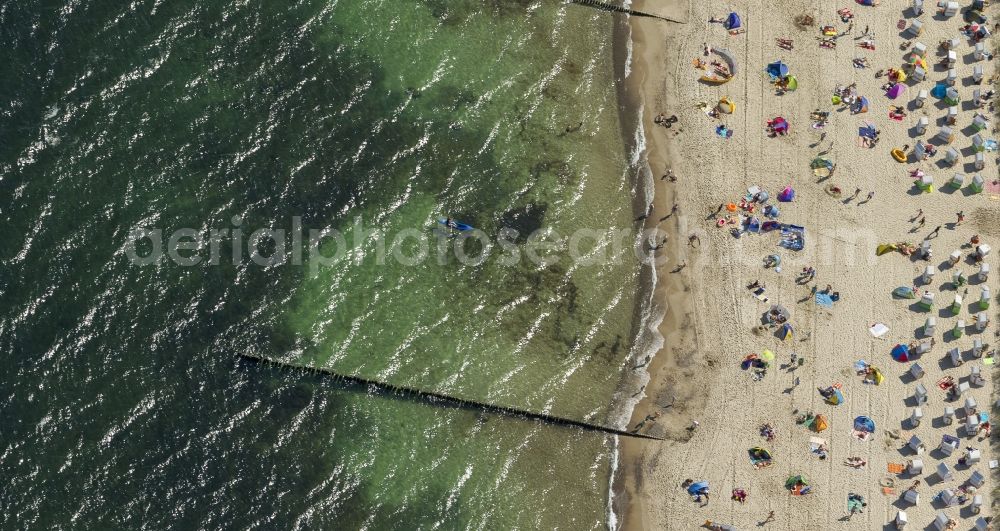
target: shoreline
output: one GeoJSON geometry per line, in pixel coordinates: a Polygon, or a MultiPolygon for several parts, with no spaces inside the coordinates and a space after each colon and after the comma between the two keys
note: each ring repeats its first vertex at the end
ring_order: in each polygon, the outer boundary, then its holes
{"type": "MultiPolygon", "coordinates": [[[[645,221],[643,229],[659,229],[667,234],[668,242],[662,252],[668,257],[663,263],[643,269],[649,278],[639,284],[649,295],[643,298],[643,308],[637,308],[638,315],[634,345],[649,349],[637,352],[631,363],[644,363],[637,357],[650,355],[640,371],[632,370],[631,385],[622,386],[632,397],[624,399],[631,405],[625,430],[635,426],[650,414],[661,413],[660,417],[643,432],[685,442],[690,436],[683,430],[704,407],[705,396],[699,397],[693,386],[684,385],[669,376],[684,368],[678,362],[683,359],[693,362],[698,355],[695,331],[689,322],[694,295],[687,271],[671,272],[680,263],[686,263],[691,248],[687,246],[685,217],[672,215],[664,223],[659,221],[669,214],[673,205],[682,203],[677,182],[670,183],[659,178],[675,159],[669,131],[654,123],[652,118],[660,112],[671,113],[675,103],[665,76],[667,42],[676,23],[628,16],[623,25],[628,27],[631,47],[630,76],[625,77],[621,91],[623,114],[632,113],[635,127],[624,130],[642,131],[644,144],[636,171],[645,175],[652,192],[652,212],[645,221]]],[[[643,482],[647,459],[656,455],[663,443],[625,439],[618,439],[616,447],[616,466],[612,469],[609,529],[644,529],[648,527],[642,498],[643,482]]],[[[655,6],[656,13],[665,13],[682,20],[688,17],[687,5],[655,6]]],[[[637,197],[634,208],[638,215],[645,214],[648,202],[637,197]]],[[[634,0],[632,7],[639,10],[649,10],[644,0],[634,0]]]]}

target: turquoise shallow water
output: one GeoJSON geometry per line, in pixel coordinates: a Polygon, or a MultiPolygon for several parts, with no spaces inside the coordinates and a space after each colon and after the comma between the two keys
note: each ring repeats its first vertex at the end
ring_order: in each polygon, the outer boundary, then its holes
{"type": "MultiPolygon", "coordinates": [[[[605,526],[611,442],[594,434],[411,402],[237,361],[236,353],[245,352],[485,401],[610,424],[631,347],[639,263],[632,254],[632,180],[623,145],[612,63],[612,18],[604,13],[556,2],[382,1],[221,2],[187,0],[110,4],[0,2],[0,34],[9,59],[0,65],[0,208],[6,229],[0,237],[0,346],[8,362],[0,380],[4,435],[0,444],[2,527],[510,528],[605,526]],[[434,220],[447,214],[469,223],[495,243],[505,227],[527,234],[542,227],[566,236],[583,227],[602,231],[580,243],[581,252],[608,257],[604,265],[581,265],[560,254],[553,264],[503,263],[499,248],[478,266],[458,262],[455,245],[474,254],[483,246],[474,239],[448,238],[434,220]],[[344,246],[327,237],[319,250],[345,257],[324,267],[253,264],[244,245],[234,260],[232,230],[290,229],[298,222],[307,230],[327,227],[345,233],[344,246]],[[192,227],[205,242],[210,229],[230,230],[220,238],[218,263],[185,267],[166,259],[145,266],[130,262],[129,232],[138,227],[171,232],[192,227]],[[411,266],[390,256],[418,253],[420,240],[447,250],[411,266]],[[600,239],[607,229],[622,229],[621,247],[600,239]],[[380,239],[391,258],[379,263],[380,239]],[[371,233],[360,239],[355,219],[371,233]]],[[[523,236],[509,238],[518,252],[527,248],[523,236]]],[[[209,257],[209,244],[183,255],[209,257]]],[[[259,250],[268,255],[279,246],[264,241],[259,250]]]]}

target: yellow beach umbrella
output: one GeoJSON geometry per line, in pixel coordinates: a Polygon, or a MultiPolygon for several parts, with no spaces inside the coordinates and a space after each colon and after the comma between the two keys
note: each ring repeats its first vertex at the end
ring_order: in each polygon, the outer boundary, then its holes
{"type": "Polygon", "coordinates": [[[718,110],[723,113],[730,114],[734,112],[736,107],[734,103],[727,96],[719,100],[717,107],[718,110]]]}

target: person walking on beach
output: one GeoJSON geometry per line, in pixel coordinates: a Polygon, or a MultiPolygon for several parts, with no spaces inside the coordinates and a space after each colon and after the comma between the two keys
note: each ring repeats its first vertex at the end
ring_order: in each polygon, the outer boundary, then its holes
{"type": "Polygon", "coordinates": [[[762,525],[767,523],[772,522],[775,520],[775,511],[771,510],[766,518],[766,519],[761,522],[762,525]]]}
{"type": "Polygon", "coordinates": [[[911,222],[919,218],[923,215],[923,211],[922,209],[918,209],[918,212],[911,218],[911,222]]]}
{"type": "Polygon", "coordinates": [[[960,226],[964,221],[965,218],[964,211],[961,211],[957,213],[957,221],[956,226],[960,226]]]}
{"type": "Polygon", "coordinates": [[[925,224],[926,220],[926,216],[922,216],[919,221],[918,224],[918,229],[922,228],[925,224]]]}
{"type": "Polygon", "coordinates": [[[856,188],[853,194],[850,199],[854,199],[858,197],[862,190],[860,188],[856,188]]]}
{"type": "Polygon", "coordinates": [[[928,237],[928,238],[935,237],[937,236],[941,228],[941,226],[939,225],[932,231],[928,237]]]}
{"type": "Polygon", "coordinates": [[[862,203],[866,203],[871,201],[873,198],[876,192],[872,191],[870,192],[869,192],[866,198],[862,203]]]}

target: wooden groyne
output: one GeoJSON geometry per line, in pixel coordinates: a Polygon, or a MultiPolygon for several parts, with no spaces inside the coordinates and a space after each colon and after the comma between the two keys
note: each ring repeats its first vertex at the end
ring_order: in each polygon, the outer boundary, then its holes
{"type": "Polygon", "coordinates": [[[670,18],[665,16],[648,13],[610,4],[596,0],[569,0],[570,3],[586,6],[605,11],[621,13],[627,14],[632,16],[653,18],[676,23],[686,23],[686,21],[682,21],[670,18]]]}
{"type": "Polygon", "coordinates": [[[539,421],[547,424],[579,428],[588,431],[641,439],[662,440],[662,438],[644,434],[634,433],[596,424],[513,408],[494,405],[476,401],[463,399],[439,393],[401,386],[354,376],[345,375],[326,369],[294,365],[248,354],[238,354],[242,359],[257,363],[300,372],[320,375],[348,385],[354,385],[424,401],[431,404],[467,408],[512,417],[539,421]]]}

